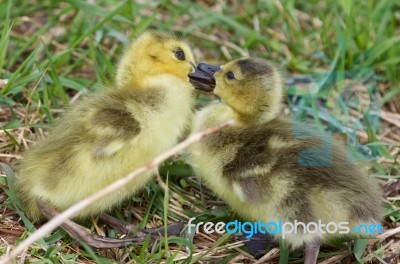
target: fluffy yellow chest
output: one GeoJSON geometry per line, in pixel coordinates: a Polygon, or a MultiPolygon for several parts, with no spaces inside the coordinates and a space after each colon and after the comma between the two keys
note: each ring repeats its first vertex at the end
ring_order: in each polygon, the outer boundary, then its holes
{"type": "Polygon", "coordinates": [[[193,89],[189,83],[185,83],[172,77],[167,76],[161,76],[151,81],[150,85],[157,87],[163,85],[167,87],[164,91],[164,96],[163,101],[156,110],[149,108],[143,110],[142,123],[141,122],[142,132],[139,139],[146,148],[157,150],[154,154],[158,154],[166,150],[176,144],[178,140],[183,134],[187,128],[192,115],[192,109],[191,111],[193,97],[192,93],[193,89]]]}

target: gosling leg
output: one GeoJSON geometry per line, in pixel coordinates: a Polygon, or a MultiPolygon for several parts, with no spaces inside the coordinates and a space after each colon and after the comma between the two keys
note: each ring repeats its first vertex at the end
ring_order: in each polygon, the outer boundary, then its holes
{"type": "Polygon", "coordinates": [[[256,259],[258,259],[265,255],[265,254],[268,250],[279,246],[279,242],[278,244],[271,235],[267,234],[256,233],[251,237],[252,238],[246,239],[246,234],[242,234],[238,239],[244,241],[244,243],[249,250],[249,253],[256,259]]]}
{"type": "Polygon", "coordinates": [[[310,243],[305,246],[305,264],[316,264],[319,252],[320,246],[321,245],[320,241],[315,241],[310,243]]]}
{"type": "MultiPolygon", "coordinates": [[[[114,217],[107,214],[102,214],[99,219],[111,227],[127,235],[133,234],[136,236],[144,236],[144,237],[148,234],[159,237],[165,234],[164,226],[146,229],[138,229],[136,225],[130,224],[124,221],[122,221],[114,217]]],[[[181,235],[180,234],[184,226],[184,222],[180,222],[176,223],[170,224],[167,227],[167,236],[177,235],[181,235]]]]}
{"type": "MultiPolygon", "coordinates": [[[[145,239],[145,237],[138,237],[121,239],[117,239],[99,236],[94,234],[88,229],[70,220],[65,220],[61,227],[70,234],[73,238],[81,240],[85,242],[89,245],[95,248],[108,248],[125,247],[135,242],[143,242],[145,239]]],[[[46,218],[50,220],[59,214],[55,209],[42,199],[37,199],[37,204],[39,208],[42,212],[46,218]]]]}
{"type": "Polygon", "coordinates": [[[124,234],[125,234],[128,236],[132,234],[137,234],[139,230],[138,229],[136,225],[130,224],[124,221],[118,219],[114,217],[107,214],[102,214],[99,218],[102,222],[124,234]]]}

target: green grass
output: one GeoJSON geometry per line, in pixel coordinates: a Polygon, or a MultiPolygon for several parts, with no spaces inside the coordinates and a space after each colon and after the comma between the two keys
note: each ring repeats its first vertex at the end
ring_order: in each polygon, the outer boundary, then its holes
{"type": "MultiPolygon", "coordinates": [[[[400,132],[398,116],[381,119],[382,111],[396,114],[400,112],[400,25],[400,2],[391,0],[325,1],[256,1],[243,5],[238,1],[181,1],[157,1],[136,3],[132,1],[19,1],[5,0],[0,3],[0,79],[9,79],[8,84],[0,90],[0,143],[1,161],[14,166],[25,145],[40,139],[41,132],[46,132],[74,96],[100,89],[113,81],[116,62],[131,39],[150,26],[180,34],[192,44],[198,61],[222,63],[245,54],[270,59],[280,65],[288,77],[301,75],[312,81],[306,86],[297,83],[288,86],[288,105],[293,115],[311,120],[322,129],[327,129],[340,135],[347,135],[348,143],[365,159],[372,161],[370,172],[375,174],[383,182],[399,178],[400,166],[398,162],[399,141],[395,134],[400,132]],[[362,115],[351,121],[342,117],[354,116],[350,109],[352,101],[337,100],[337,94],[346,91],[349,80],[362,84],[364,93],[370,97],[373,108],[358,111],[362,115]],[[316,92],[305,92],[311,85],[316,92]],[[349,132],[348,127],[356,129],[349,132]]],[[[246,263],[253,263],[252,259],[241,250],[222,248],[233,242],[232,238],[214,235],[207,239],[197,235],[193,242],[184,238],[168,238],[155,245],[134,246],[124,249],[94,251],[73,241],[62,231],[58,231],[28,249],[27,262],[48,263],[101,262],[108,263],[119,262],[158,263],[162,260],[177,258],[189,247],[194,255],[177,263],[225,263],[241,256],[246,263]],[[209,253],[210,248],[220,248],[216,253],[209,253]]],[[[228,221],[236,216],[229,208],[215,198],[193,174],[189,167],[179,157],[161,168],[163,182],[168,175],[169,198],[156,182],[151,183],[136,197],[113,211],[116,217],[137,223],[143,227],[147,225],[161,225],[167,221],[185,220],[193,216],[200,216],[203,221],[228,221]],[[174,205],[173,209],[166,210],[166,201],[174,205]]],[[[32,231],[33,226],[16,207],[12,192],[7,189],[5,180],[0,182],[9,198],[1,199],[1,206],[6,208],[0,222],[3,228],[11,222],[32,231]]],[[[375,255],[382,259],[386,258],[379,242],[367,252],[358,243],[355,252],[345,251],[347,261],[366,260],[375,255]]],[[[400,217],[398,201],[389,200],[385,208],[386,227],[391,228],[397,226],[400,217]]],[[[25,238],[31,231],[21,231],[18,235],[5,235],[5,240],[12,244],[25,238]]],[[[298,264],[302,257],[299,252],[289,252],[289,262],[298,264]]],[[[323,252],[328,258],[344,252],[323,252]]],[[[0,242],[0,254],[6,251],[5,242],[0,242]]],[[[198,102],[207,102],[207,97],[199,95],[198,102]]]]}

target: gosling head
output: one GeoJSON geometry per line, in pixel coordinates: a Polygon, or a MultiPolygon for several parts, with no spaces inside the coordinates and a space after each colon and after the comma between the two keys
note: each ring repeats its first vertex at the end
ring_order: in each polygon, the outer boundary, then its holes
{"type": "Polygon", "coordinates": [[[238,120],[246,123],[251,122],[268,121],[274,118],[279,114],[283,97],[283,83],[281,74],[275,66],[269,62],[265,60],[257,58],[244,58],[235,60],[221,66],[219,69],[214,66],[200,63],[195,72],[201,71],[207,80],[203,82],[203,86],[207,84],[207,90],[199,85],[195,86],[196,88],[209,91],[213,85],[210,85],[210,79],[213,75],[215,83],[214,93],[219,96],[224,103],[234,110],[238,120]]]}
{"type": "Polygon", "coordinates": [[[195,64],[192,52],[188,45],[183,41],[173,35],[152,30],[150,30],[141,34],[131,45],[126,51],[119,63],[116,76],[116,82],[119,87],[131,86],[145,87],[148,81],[160,75],[172,75],[180,79],[185,82],[189,82],[188,74],[194,72],[195,64]]]}

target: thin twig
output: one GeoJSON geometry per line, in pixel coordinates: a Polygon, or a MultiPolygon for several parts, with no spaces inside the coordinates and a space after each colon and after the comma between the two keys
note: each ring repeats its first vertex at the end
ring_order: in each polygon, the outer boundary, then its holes
{"type": "MultiPolygon", "coordinates": [[[[208,35],[201,32],[193,31],[189,32],[188,33],[188,34],[216,43],[220,45],[223,45],[236,51],[243,57],[248,57],[249,55],[249,53],[245,50],[233,43],[222,39],[220,39],[212,35],[208,35]]],[[[173,28],[175,31],[184,32],[186,31],[186,28],[178,26],[176,26],[173,28]]]]}
{"type": "Polygon", "coordinates": [[[347,256],[344,254],[339,254],[341,255],[336,255],[329,258],[319,263],[322,264],[329,264],[342,263],[339,261],[345,257],[347,256]]]}
{"type": "MultiPolygon", "coordinates": [[[[232,243],[220,246],[210,250],[210,249],[205,250],[192,254],[191,257],[196,257],[200,255],[204,255],[202,257],[208,256],[209,257],[213,254],[221,250],[226,250],[234,249],[238,247],[240,247],[244,245],[244,242],[242,241],[237,241],[232,243]]],[[[186,255],[173,259],[176,261],[181,260],[185,260],[189,258],[191,256],[187,255],[186,255]]]]}
{"type": "Polygon", "coordinates": [[[381,117],[382,119],[400,128],[400,115],[398,114],[387,112],[382,110],[380,111],[381,117]]]}
{"type": "Polygon", "coordinates": [[[199,141],[205,137],[217,132],[226,127],[234,125],[234,121],[230,120],[219,126],[208,129],[192,135],[182,142],[169,150],[156,157],[152,160],[129,174],[127,176],[116,181],[110,185],[70,207],[43,225],[17,246],[11,253],[4,256],[0,259],[0,264],[5,264],[10,262],[33,243],[49,234],[66,220],[72,217],[91,204],[116,191],[127,184],[136,177],[144,172],[152,169],[156,166],[170,157],[182,151],[191,145],[199,141]]]}
{"type": "Polygon", "coordinates": [[[253,264],[259,264],[266,263],[266,262],[278,257],[279,257],[279,255],[280,249],[276,248],[274,248],[272,249],[256,262],[253,264]]]}
{"type": "Polygon", "coordinates": [[[384,240],[389,237],[396,234],[400,233],[400,227],[398,227],[393,229],[392,229],[385,232],[381,234],[376,236],[376,238],[381,239],[379,240],[384,240]]]}

